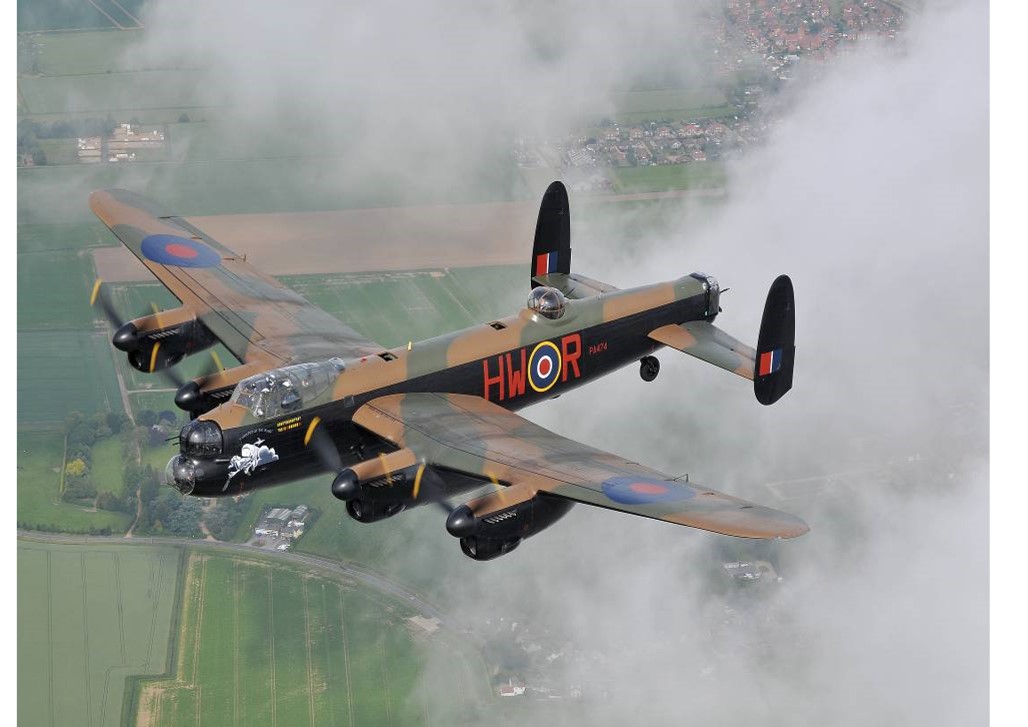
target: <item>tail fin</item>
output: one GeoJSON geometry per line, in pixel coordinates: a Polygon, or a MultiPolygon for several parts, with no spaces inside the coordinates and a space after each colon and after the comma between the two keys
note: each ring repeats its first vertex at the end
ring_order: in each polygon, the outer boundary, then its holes
{"type": "Polygon", "coordinates": [[[772,284],[768,294],[762,318],[758,340],[754,381],[754,392],[759,402],[765,405],[773,404],[792,388],[795,352],[795,326],[794,293],[791,279],[786,275],[780,275],[772,284]]]}
{"type": "Polygon", "coordinates": [[[566,188],[561,181],[553,181],[545,191],[540,208],[534,240],[530,275],[531,287],[548,286],[561,290],[568,298],[579,299],[593,296],[616,290],[615,286],[580,275],[570,273],[571,259],[569,202],[566,188]]]}
{"type": "Polygon", "coordinates": [[[561,181],[553,181],[544,194],[539,213],[533,247],[531,274],[533,288],[543,284],[536,279],[553,274],[569,274],[571,259],[569,202],[566,189],[561,181]]]}

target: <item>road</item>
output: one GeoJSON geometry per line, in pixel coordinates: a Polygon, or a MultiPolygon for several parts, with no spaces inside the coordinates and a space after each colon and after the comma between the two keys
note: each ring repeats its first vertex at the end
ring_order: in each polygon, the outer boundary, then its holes
{"type": "Polygon", "coordinates": [[[297,564],[338,575],[344,575],[380,592],[398,599],[425,617],[438,619],[441,626],[466,636],[470,633],[464,625],[460,624],[411,589],[379,573],[358,565],[305,554],[286,551],[273,551],[257,550],[253,547],[245,544],[216,541],[197,541],[166,537],[85,536],[22,530],[18,529],[17,534],[18,540],[59,544],[78,545],[116,544],[121,545],[166,545],[218,550],[256,558],[264,558],[297,564]]]}

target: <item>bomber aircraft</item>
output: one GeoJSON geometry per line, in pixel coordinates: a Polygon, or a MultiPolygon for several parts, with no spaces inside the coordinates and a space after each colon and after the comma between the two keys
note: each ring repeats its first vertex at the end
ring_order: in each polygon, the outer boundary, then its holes
{"type": "Polygon", "coordinates": [[[330,488],[354,520],[370,524],[428,501],[446,509],[446,527],[469,558],[490,561],[561,519],[578,502],[744,538],[793,538],[809,530],[800,518],[688,482],[574,441],[521,418],[515,410],[561,394],[632,362],[639,362],[641,378],[652,382],[660,367],[653,353],[662,347],[676,349],[752,381],[757,401],[769,406],[791,389],[794,363],[794,298],[791,280],[783,274],[770,285],[755,350],[712,325],[719,312],[720,284],[711,276],[697,272],[668,282],[624,290],[571,272],[569,201],[564,185],[556,181],[544,192],[530,262],[530,292],[526,307],[510,317],[388,350],[316,307],[185,220],[142,196],[117,188],[91,194],[90,208],[183,305],[126,322],[120,320],[98,279],[90,303],[101,306],[116,329],[112,341],[141,372],[170,371],[182,359],[221,342],[241,363],[180,383],[174,402],[192,416],[179,435],[179,452],[166,466],[165,481],[187,496],[228,496],[325,472],[335,475],[330,488]],[[482,490],[469,501],[453,508],[451,497],[482,490]]]}

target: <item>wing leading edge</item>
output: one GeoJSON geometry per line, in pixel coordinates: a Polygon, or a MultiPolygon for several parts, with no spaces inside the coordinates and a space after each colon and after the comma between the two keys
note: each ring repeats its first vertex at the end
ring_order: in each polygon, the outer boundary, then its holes
{"type": "Polygon", "coordinates": [[[258,362],[271,366],[334,357],[352,357],[374,353],[382,348],[246,262],[243,258],[187,222],[149,199],[125,190],[112,189],[92,192],[89,205],[97,216],[142,263],[242,362],[258,362]]]}
{"type": "Polygon", "coordinates": [[[430,464],[510,485],[517,485],[567,499],[727,535],[751,538],[793,538],[810,530],[798,517],[705,488],[672,480],[666,474],[560,436],[481,398],[466,395],[421,393],[389,395],[370,401],[355,412],[353,422],[398,446],[406,447],[430,464]]]}

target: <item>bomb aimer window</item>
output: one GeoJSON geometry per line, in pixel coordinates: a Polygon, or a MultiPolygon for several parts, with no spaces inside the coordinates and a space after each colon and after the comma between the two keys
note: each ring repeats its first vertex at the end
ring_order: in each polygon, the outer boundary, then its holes
{"type": "Polygon", "coordinates": [[[541,286],[533,289],[527,301],[527,307],[542,316],[551,319],[558,319],[565,313],[566,301],[565,296],[556,288],[541,286]]]}

